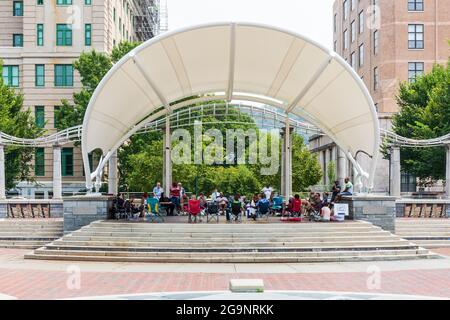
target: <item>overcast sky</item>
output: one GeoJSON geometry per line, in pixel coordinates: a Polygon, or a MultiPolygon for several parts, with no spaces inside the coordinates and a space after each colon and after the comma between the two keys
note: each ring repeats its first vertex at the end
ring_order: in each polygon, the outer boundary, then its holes
{"type": "Polygon", "coordinates": [[[182,27],[211,22],[235,21],[256,22],[272,25],[288,29],[309,37],[331,49],[332,47],[332,5],[334,0],[167,0],[168,6],[169,30],[176,29],[182,27]]]}

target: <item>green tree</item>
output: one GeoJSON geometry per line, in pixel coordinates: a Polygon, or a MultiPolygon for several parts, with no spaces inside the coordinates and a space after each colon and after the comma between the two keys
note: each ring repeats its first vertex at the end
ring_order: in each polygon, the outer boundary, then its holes
{"type": "MultiPolygon", "coordinates": [[[[0,79],[0,131],[9,135],[26,138],[36,138],[42,133],[42,129],[38,128],[35,124],[34,119],[29,110],[23,110],[23,96],[17,93],[11,88],[5,85],[1,76],[0,79]]],[[[9,146],[5,148],[5,161],[6,187],[9,189],[14,187],[18,181],[31,181],[30,174],[32,167],[30,163],[33,157],[34,150],[29,148],[9,146]]],[[[0,74],[2,74],[2,62],[0,59],[0,74]]]]}
{"type": "Polygon", "coordinates": [[[318,161],[317,157],[310,152],[305,144],[303,139],[300,135],[294,134],[293,137],[292,164],[292,185],[293,191],[298,192],[303,192],[307,191],[309,187],[318,184],[322,177],[322,173],[320,165],[318,161]]]}
{"type": "Polygon", "coordinates": [[[141,44],[141,42],[135,42],[123,41],[113,48],[111,55],[111,59],[113,63],[117,63],[120,59],[132,50],[141,44]]]}
{"type": "MultiPolygon", "coordinates": [[[[393,117],[393,130],[398,134],[405,137],[417,139],[427,139],[440,137],[450,132],[450,60],[447,66],[436,65],[430,73],[418,78],[413,83],[401,83],[397,100],[400,107],[400,112],[393,117]]],[[[445,150],[441,147],[434,148],[402,148],[401,153],[401,162],[403,170],[417,176],[421,181],[445,179],[445,150]]]]}

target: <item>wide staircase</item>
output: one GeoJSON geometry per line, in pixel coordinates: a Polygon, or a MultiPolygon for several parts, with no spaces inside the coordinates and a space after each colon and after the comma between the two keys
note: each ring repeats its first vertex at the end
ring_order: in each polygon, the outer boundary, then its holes
{"type": "Polygon", "coordinates": [[[41,247],[63,236],[63,223],[62,219],[5,219],[0,221],[0,248],[32,249],[41,247]]]}
{"type": "Polygon", "coordinates": [[[396,234],[416,244],[429,249],[450,247],[450,219],[421,219],[401,218],[396,220],[396,234]]]}
{"type": "Polygon", "coordinates": [[[161,224],[97,221],[26,255],[25,258],[33,259],[87,261],[136,262],[250,263],[255,262],[277,263],[284,262],[327,262],[393,260],[432,258],[439,257],[426,250],[366,222],[281,224],[161,224]]]}

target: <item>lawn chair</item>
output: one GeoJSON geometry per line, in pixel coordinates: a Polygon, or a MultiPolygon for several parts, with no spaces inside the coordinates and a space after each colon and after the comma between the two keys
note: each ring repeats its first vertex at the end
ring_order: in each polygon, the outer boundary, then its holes
{"type": "Polygon", "coordinates": [[[219,222],[219,207],[217,203],[213,202],[209,202],[207,205],[206,212],[207,222],[208,224],[211,220],[215,219],[218,224],[219,222]]]}
{"type": "Polygon", "coordinates": [[[164,219],[160,212],[159,204],[159,200],[156,198],[148,198],[147,201],[147,210],[146,214],[147,214],[149,218],[149,222],[164,222],[164,219]]]}
{"type": "Polygon", "coordinates": [[[270,203],[269,201],[263,202],[259,201],[257,205],[257,219],[260,219],[264,217],[265,220],[268,221],[271,210],[270,203]]]}
{"type": "Polygon", "coordinates": [[[200,201],[195,199],[190,199],[188,202],[188,211],[189,217],[188,222],[191,223],[192,223],[192,218],[193,216],[196,224],[197,222],[197,218],[201,211],[200,205],[200,201]]]}
{"type": "Polygon", "coordinates": [[[273,198],[273,203],[270,209],[271,213],[274,215],[276,215],[278,212],[281,216],[283,213],[284,206],[283,203],[283,197],[280,196],[278,197],[273,198]]]}

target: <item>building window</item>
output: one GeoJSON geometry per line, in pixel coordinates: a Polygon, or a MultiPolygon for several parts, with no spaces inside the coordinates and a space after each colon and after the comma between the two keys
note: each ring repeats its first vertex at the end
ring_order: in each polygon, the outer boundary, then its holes
{"type": "Polygon", "coordinates": [[[349,45],[348,31],[346,29],[343,34],[344,40],[343,38],[344,46],[344,50],[348,49],[349,45]]]}
{"type": "Polygon", "coordinates": [[[62,148],[61,158],[62,172],[62,176],[73,176],[74,172],[73,157],[73,148],[62,148]]]}
{"type": "Polygon", "coordinates": [[[72,5],[72,0],[57,0],[57,5],[72,5]]]}
{"type": "Polygon", "coordinates": [[[379,42],[379,31],[377,30],[375,30],[373,34],[373,49],[374,47],[373,51],[376,56],[378,54],[379,42]]]}
{"type": "Polygon", "coordinates": [[[379,72],[378,67],[375,67],[374,70],[374,89],[375,91],[378,90],[379,86],[379,72]]]}
{"type": "Polygon", "coordinates": [[[35,176],[45,176],[45,149],[43,148],[36,148],[35,151],[35,176]]]}
{"type": "Polygon", "coordinates": [[[422,24],[410,24],[408,27],[408,48],[411,49],[423,49],[424,47],[424,25],[422,24]]]}
{"type": "Polygon", "coordinates": [[[117,9],[113,8],[113,21],[116,22],[116,10],[117,9]]]}
{"type": "Polygon", "coordinates": [[[92,0],[85,0],[85,5],[92,5],[92,0]]]}
{"type": "Polygon", "coordinates": [[[348,0],[344,0],[343,5],[343,9],[344,17],[343,15],[344,20],[347,20],[349,13],[349,5],[348,0]]]}
{"type": "Polygon", "coordinates": [[[45,85],[45,65],[41,64],[37,64],[36,66],[35,64],[35,86],[38,87],[44,87],[45,85]]]}
{"type": "Polygon", "coordinates": [[[424,11],[424,1],[422,0],[408,0],[408,11],[424,11]]]}
{"type": "Polygon", "coordinates": [[[72,46],[72,30],[71,25],[65,24],[57,24],[57,46],[72,46]]]}
{"type": "Polygon", "coordinates": [[[361,44],[359,47],[359,67],[362,67],[364,64],[364,44],[361,44]]]}
{"type": "Polygon", "coordinates": [[[351,64],[352,68],[354,68],[355,70],[356,66],[356,54],[354,51],[351,55],[351,64]]]}
{"type": "Polygon", "coordinates": [[[351,28],[351,42],[353,43],[356,39],[356,34],[355,21],[352,21],[350,28],[351,28]]]}
{"type": "Polygon", "coordinates": [[[13,4],[13,16],[23,16],[23,1],[14,1],[13,4]]]}
{"type": "Polygon", "coordinates": [[[37,5],[43,5],[44,4],[44,0],[37,0],[37,5]]]}
{"type": "Polygon", "coordinates": [[[45,110],[44,106],[35,106],[35,122],[36,126],[40,128],[44,128],[45,124],[45,110]]]}
{"type": "Polygon", "coordinates": [[[359,14],[359,34],[362,34],[364,31],[364,26],[365,22],[364,15],[364,11],[361,11],[359,14]]]}
{"type": "Polygon", "coordinates": [[[23,47],[23,34],[13,34],[13,47],[23,47]]]}
{"type": "Polygon", "coordinates": [[[85,24],[85,46],[91,46],[92,40],[92,29],[91,24],[85,24]]]}
{"type": "Polygon", "coordinates": [[[424,74],[424,63],[422,62],[409,62],[408,65],[408,79],[410,83],[412,83],[416,81],[416,79],[424,74]]]}
{"type": "Polygon", "coordinates": [[[37,46],[43,46],[44,44],[44,28],[43,24],[37,24],[37,46]]]}
{"type": "Polygon", "coordinates": [[[73,85],[73,65],[55,65],[54,68],[54,82],[56,87],[72,87],[73,85]]]}
{"type": "Polygon", "coordinates": [[[5,85],[11,87],[19,87],[19,66],[15,65],[10,65],[12,66],[3,66],[2,78],[5,85]]]}

